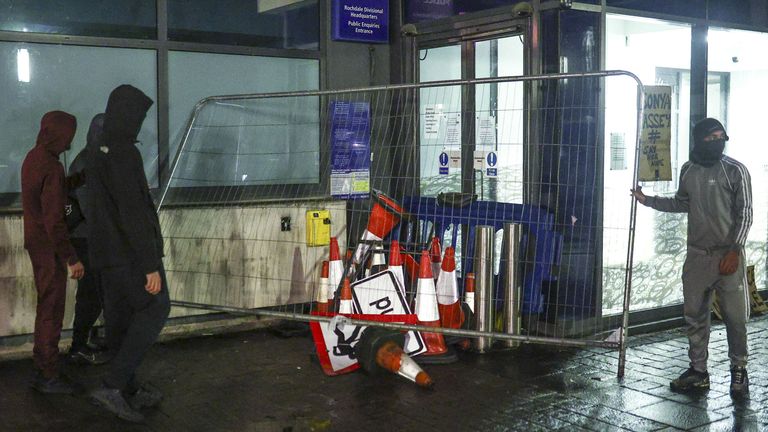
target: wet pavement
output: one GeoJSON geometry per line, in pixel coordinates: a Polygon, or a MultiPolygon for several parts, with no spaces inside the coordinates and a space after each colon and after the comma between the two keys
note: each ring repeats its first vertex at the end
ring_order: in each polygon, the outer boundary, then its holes
{"type": "MultiPolygon", "coordinates": [[[[142,375],[167,396],[159,408],[145,411],[147,422],[140,425],[126,423],[90,404],[84,395],[68,396],[41,395],[28,388],[32,360],[0,361],[0,431],[380,431],[568,431],[581,430],[604,431],[622,430],[641,431],[768,431],[768,341],[768,316],[752,318],[749,325],[751,391],[748,398],[734,400],[729,394],[729,376],[724,326],[717,324],[713,327],[710,353],[711,390],[696,394],[677,394],[669,391],[669,382],[687,368],[686,339],[681,329],[631,337],[625,379],[616,380],[617,352],[600,349],[565,349],[527,344],[514,351],[481,355],[464,353],[456,364],[423,366],[437,383],[433,390],[423,390],[397,376],[386,374],[372,377],[359,372],[336,377],[325,377],[309,355],[313,347],[307,335],[281,339],[268,330],[254,331],[178,340],[154,346],[142,369],[142,375]]],[[[67,374],[87,386],[96,384],[105,367],[66,367],[67,374]]]]}

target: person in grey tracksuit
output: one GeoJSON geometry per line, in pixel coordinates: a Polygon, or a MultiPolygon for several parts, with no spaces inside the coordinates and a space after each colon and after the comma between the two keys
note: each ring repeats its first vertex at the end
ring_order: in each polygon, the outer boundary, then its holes
{"type": "Polygon", "coordinates": [[[689,160],[681,169],[679,189],[673,198],[645,196],[639,186],[631,192],[641,204],[663,212],[688,213],[687,253],[682,276],[684,300],[684,315],[688,328],[690,368],[670,384],[672,389],[678,391],[709,388],[709,378],[707,367],[712,295],[716,291],[726,329],[731,371],[731,393],[747,392],[748,384],[746,369],[748,353],[746,323],[750,313],[744,248],[752,220],[752,199],[750,174],[743,164],[722,154],[728,137],[722,124],[717,119],[707,118],[697,123],[693,130],[693,147],[689,160]]]}

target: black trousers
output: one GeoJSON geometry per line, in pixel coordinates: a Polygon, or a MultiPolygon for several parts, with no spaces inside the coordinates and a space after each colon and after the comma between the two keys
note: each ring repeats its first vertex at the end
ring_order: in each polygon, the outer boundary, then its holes
{"type": "Polygon", "coordinates": [[[154,296],[145,291],[146,275],[132,266],[107,268],[102,270],[101,275],[104,291],[104,305],[106,336],[109,349],[114,355],[110,363],[109,370],[104,380],[108,387],[124,390],[128,384],[134,380],[135,373],[149,349],[156,340],[166,321],[170,310],[170,302],[167,282],[164,267],[159,270],[162,281],[161,291],[154,296]]]}
{"type": "Polygon", "coordinates": [[[71,242],[85,268],[85,276],[78,281],[76,297],[75,312],[73,325],[72,350],[74,351],[86,348],[90,332],[92,328],[102,311],[102,293],[101,280],[99,272],[93,270],[89,264],[87,240],[83,238],[71,238],[71,242]]]}

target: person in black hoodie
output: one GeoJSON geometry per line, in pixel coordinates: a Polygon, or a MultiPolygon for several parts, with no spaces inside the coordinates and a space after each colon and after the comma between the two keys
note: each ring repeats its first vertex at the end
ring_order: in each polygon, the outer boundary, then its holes
{"type": "MultiPolygon", "coordinates": [[[[90,207],[86,194],[87,182],[69,191],[69,206],[67,210],[67,223],[71,243],[86,269],[85,275],[78,282],[72,336],[72,342],[68,355],[68,360],[73,363],[98,365],[105,363],[108,359],[108,355],[97,350],[90,348],[88,344],[89,334],[102,311],[102,296],[99,272],[92,271],[88,254],[87,233],[87,224],[89,219],[86,215],[90,207]]],[[[104,114],[97,114],[92,120],[88,131],[85,148],[81,150],[72,162],[69,168],[69,176],[80,175],[84,177],[87,152],[98,151],[99,145],[103,131],[104,114]]]]}
{"type": "Polygon", "coordinates": [[[141,156],[135,144],[144,119],[153,101],[138,89],[129,85],[121,85],[110,93],[105,114],[103,136],[97,151],[89,152],[86,159],[87,193],[89,204],[88,242],[91,266],[100,273],[104,290],[104,306],[107,343],[113,356],[107,373],[101,386],[89,393],[94,402],[128,421],[139,422],[144,419],[138,408],[157,405],[162,397],[156,389],[140,385],[136,377],[136,371],[150,347],[156,340],[170,312],[170,301],[163,263],[163,241],[155,205],[150,194],[141,156]]]}

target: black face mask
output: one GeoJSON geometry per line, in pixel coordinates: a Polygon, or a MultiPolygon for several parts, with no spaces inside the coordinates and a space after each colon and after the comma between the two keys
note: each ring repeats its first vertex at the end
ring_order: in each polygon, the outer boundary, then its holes
{"type": "Polygon", "coordinates": [[[721,159],[725,147],[726,139],[716,139],[716,140],[696,142],[693,150],[690,155],[690,159],[696,163],[708,167],[712,166],[721,159]]]}

